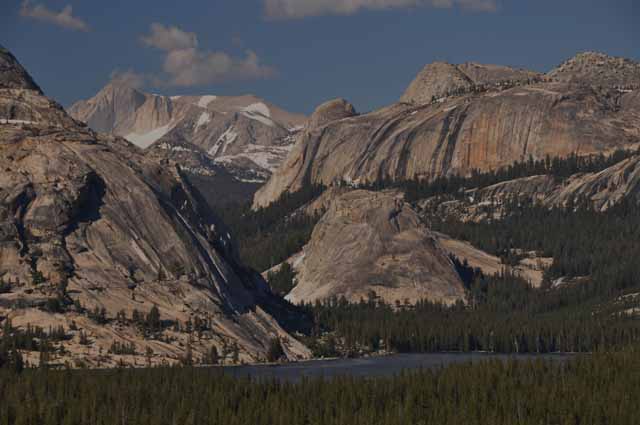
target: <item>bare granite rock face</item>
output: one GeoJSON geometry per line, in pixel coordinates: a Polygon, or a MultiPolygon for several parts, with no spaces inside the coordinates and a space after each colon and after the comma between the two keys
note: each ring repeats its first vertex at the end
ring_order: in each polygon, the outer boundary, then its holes
{"type": "MultiPolygon", "coordinates": [[[[575,153],[582,155],[611,152],[616,149],[637,146],[640,141],[640,103],[637,90],[621,89],[619,83],[626,81],[602,80],[613,85],[553,81],[548,78],[520,80],[526,73],[514,73],[507,85],[485,86],[481,88],[462,77],[460,69],[451,65],[437,64],[427,69],[435,69],[435,82],[430,81],[428,74],[418,77],[403,100],[414,102],[395,104],[367,114],[307,127],[297,138],[296,144],[285,161],[254,197],[254,207],[267,206],[286,191],[293,192],[310,183],[327,185],[339,181],[357,185],[381,180],[428,179],[448,175],[466,175],[475,169],[483,171],[499,168],[529,158],[562,157],[575,153]],[[450,92],[453,86],[461,88],[461,92],[432,101],[443,90],[450,92]]],[[[476,77],[491,80],[492,71],[478,70],[476,77]]]]}
{"type": "Polygon", "coordinates": [[[296,262],[297,284],[286,298],[293,302],[313,302],[334,297],[342,297],[355,302],[367,298],[372,291],[389,303],[409,301],[414,302],[425,299],[449,304],[465,300],[465,292],[461,281],[451,261],[434,236],[421,222],[417,214],[403,200],[403,195],[395,191],[375,192],[357,190],[341,195],[333,200],[328,210],[314,229],[311,239],[296,262]]]}
{"type": "Polygon", "coordinates": [[[317,108],[312,115],[309,120],[308,126],[312,128],[317,128],[331,122],[346,118],[352,117],[357,115],[355,107],[344,99],[334,99],[324,103],[317,108]]]}
{"type": "MultiPolygon", "coordinates": [[[[250,170],[248,177],[238,172],[239,179],[262,181],[266,180],[292,148],[295,134],[300,130],[306,121],[306,117],[291,113],[252,95],[231,97],[207,95],[203,96],[163,96],[144,93],[119,81],[113,81],[106,86],[93,98],[75,103],[69,110],[70,115],[86,123],[94,130],[121,136],[142,148],[154,150],[156,156],[161,155],[178,163],[185,160],[184,143],[188,143],[206,154],[213,162],[231,169],[250,170]]],[[[191,170],[203,175],[214,173],[214,167],[204,167],[191,170]]],[[[186,166],[192,168],[192,160],[188,160],[186,166]]]]}
{"type": "Polygon", "coordinates": [[[234,250],[232,239],[224,225],[214,217],[178,168],[159,163],[122,138],[97,134],[67,116],[62,109],[34,89],[0,89],[0,279],[10,284],[10,292],[0,295],[0,317],[8,317],[15,326],[37,325],[46,328],[61,325],[74,337],[64,343],[74,359],[82,359],[90,365],[116,365],[118,357],[103,358],[113,342],[124,344],[134,343],[141,357],[149,349],[155,362],[177,363],[190,349],[197,360],[214,346],[221,352],[237,346],[237,359],[252,361],[264,358],[271,337],[281,337],[289,358],[305,358],[310,352],[285,331],[270,312],[287,311],[270,292],[261,278],[241,265],[234,250]],[[162,340],[149,340],[135,331],[135,325],[113,321],[119,312],[130,318],[135,310],[146,314],[154,305],[159,308],[162,319],[181,323],[192,322],[196,317],[209,325],[202,337],[193,342],[185,331],[167,330],[162,340]],[[85,311],[105,310],[107,322],[98,326],[88,318],[85,311]],[[42,310],[43,304],[53,299],[65,306],[61,311],[42,310]],[[80,330],[85,330],[92,343],[84,348],[79,340],[80,330]],[[19,115],[1,115],[14,110],[3,105],[20,104],[19,115]]]}
{"type": "Polygon", "coordinates": [[[469,90],[474,84],[473,80],[455,65],[442,62],[436,62],[426,66],[417,76],[412,82],[403,95],[400,100],[402,102],[416,104],[423,104],[430,103],[433,99],[442,97],[446,94],[458,90],[469,90]]]}

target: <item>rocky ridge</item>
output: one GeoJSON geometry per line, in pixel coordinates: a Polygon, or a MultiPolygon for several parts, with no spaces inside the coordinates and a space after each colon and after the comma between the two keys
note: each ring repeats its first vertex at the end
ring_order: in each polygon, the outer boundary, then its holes
{"type": "Polygon", "coordinates": [[[548,73],[548,77],[552,78],[556,80],[603,86],[614,86],[624,90],[640,89],[640,64],[630,59],[619,57],[612,57],[602,53],[596,52],[585,52],[579,54],[563,63],[555,69],[548,73]]]}
{"type": "Polygon", "coordinates": [[[296,258],[294,267],[297,272],[296,285],[286,298],[295,303],[344,297],[354,303],[367,298],[373,292],[388,303],[409,301],[414,302],[425,299],[449,304],[465,300],[465,292],[461,281],[452,263],[434,235],[422,224],[417,214],[403,199],[403,194],[393,191],[375,192],[356,190],[341,195],[333,199],[327,211],[316,226],[309,242],[296,258]]]}
{"type": "MultiPolygon", "coordinates": [[[[289,311],[271,293],[263,280],[240,263],[235,252],[231,235],[207,208],[200,195],[184,178],[179,168],[160,164],[121,138],[97,134],[71,118],[55,103],[41,95],[26,72],[15,61],[10,79],[0,74],[0,193],[0,278],[6,286],[0,295],[0,319],[11,321],[14,327],[39,326],[45,329],[61,327],[68,337],[59,343],[55,361],[98,366],[113,366],[120,362],[136,365],[180,362],[189,352],[197,362],[214,346],[228,362],[234,350],[237,360],[254,361],[264,358],[270,339],[280,337],[288,358],[305,358],[310,352],[286,332],[278,322],[289,311]],[[153,338],[142,334],[133,320],[136,312],[146,314],[156,306],[165,325],[153,338]],[[115,344],[135,346],[135,353],[121,354],[108,353],[115,344]],[[184,324],[201,323],[197,338],[184,324]]],[[[14,57],[0,51],[0,62],[14,61],[14,57]]]]}
{"type": "Polygon", "coordinates": [[[242,180],[264,181],[286,156],[293,144],[293,136],[307,120],[304,116],[290,113],[257,97],[251,95],[232,97],[207,95],[203,96],[163,96],[145,93],[119,81],[112,81],[90,100],[76,102],[68,111],[72,116],[86,123],[94,130],[121,136],[142,148],[154,151],[156,156],[160,155],[193,169],[193,162],[199,162],[198,158],[188,159],[183,148],[186,142],[205,152],[210,165],[199,167],[202,175],[216,173],[214,164],[228,168],[242,180]]]}
{"type": "MultiPolygon", "coordinates": [[[[638,90],[619,88],[629,80],[622,77],[617,68],[607,69],[598,75],[598,80],[560,81],[555,72],[537,79],[538,74],[516,71],[504,72],[503,68],[477,65],[476,79],[492,83],[482,86],[477,85],[456,66],[445,64],[436,64],[427,68],[411,85],[401,102],[370,113],[309,126],[298,135],[296,144],[282,165],[254,196],[254,207],[266,206],[287,191],[293,192],[310,183],[329,185],[339,181],[357,185],[383,180],[426,179],[455,174],[466,175],[473,170],[487,171],[530,158],[563,157],[574,153],[585,155],[610,152],[617,149],[635,146],[640,142],[640,104],[638,90]],[[436,74],[432,81],[427,73],[432,70],[436,74]],[[449,96],[435,99],[444,90],[449,96]],[[509,80],[503,83],[495,82],[508,76],[509,80]]],[[[471,74],[472,64],[464,67],[471,74]]]]}

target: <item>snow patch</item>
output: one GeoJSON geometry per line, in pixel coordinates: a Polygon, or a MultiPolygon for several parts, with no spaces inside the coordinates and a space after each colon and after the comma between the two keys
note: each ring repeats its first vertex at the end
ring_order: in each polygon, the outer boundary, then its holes
{"type": "Polygon", "coordinates": [[[199,117],[194,131],[196,131],[202,126],[209,122],[210,122],[211,117],[209,113],[207,112],[203,112],[199,117]]]}
{"type": "Polygon", "coordinates": [[[262,123],[270,127],[274,127],[275,123],[269,118],[259,114],[255,114],[248,112],[242,112],[242,115],[248,118],[262,123]]]}
{"type": "Polygon", "coordinates": [[[34,121],[23,120],[7,119],[0,119],[0,124],[38,124],[34,121]]]}
{"type": "Polygon", "coordinates": [[[125,136],[127,140],[141,148],[145,149],[168,133],[173,128],[169,123],[167,125],[160,127],[143,134],[131,133],[125,136]]]}
{"type": "Polygon", "coordinates": [[[171,96],[170,99],[173,100],[177,100],[181,98],[183,96],[171,96]]]}
{"type": "Polygon", "coordinates": [[[238,137],[238,134],[235,130],[233,126],[231,126],[222,134],[208,152],[210,155],[214,156],[220,153],[224,153],[229,145],[236,141],[238,137]]]}
{"type": "Polygon", "coordinates": [[[241,114],[246,117],[250,119],[258,121],[268,126],[272,127],[276,126],[274,122],[271,118],[271,112],[267,105],[263,103],[255,103],[246,107],[241,110],[241,114]]]}
{"type": "Polygon", "coordinates": [[[292,145],[286,146],[270,146],[248,145],[245,152],[235,155],[220,156],[214,160],[217,163],[228,164],[232,164],[240,158],[248,159],[260,167],[269,171],[274,172],[286,157],[293,147],[292,145]]]}
{"type": "Polygon", "coordinates": [[[183,146],[175,145],[170,145],[169,143],[163,142],[165,143],[162,143],[157,146],[159,149],[168,150],[176,152],[184,151],[185,152],[197,152],[191,149],[187,148],[183,146]]]}
{"type": "Polygon", "coordinates": [[[243,111],[246,112],[256,114],[260,114],[266,117],[271,117],[271,113],[269,108],[266,104],[259,102],[261,103],[255,103],[243,108],[243,111]]]}
{"type": "Polygon", "coordinates": [[[209,103],[217,99],[217,96],[211,95],[204,95],[206,96],[201,96],[199,100],[197,105],[200,107],[205,108],[207,107],[209,103]]]}

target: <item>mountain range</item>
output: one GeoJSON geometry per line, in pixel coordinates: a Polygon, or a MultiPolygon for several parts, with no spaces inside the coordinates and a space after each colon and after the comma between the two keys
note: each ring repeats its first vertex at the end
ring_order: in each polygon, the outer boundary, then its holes
{"type": "Polygon", "coordinates": [[[531,158],[564,157],[574,153],[581,155],[604,153],[635,146],[640,142],[640,64],[595,53],[583,53],[544,75],[505,67],[475,64],[455,65],[440,63],[428,64],[411,84],[398,102],[361,116],[344,100],[332,101],[319,107],[310,120],[311,124],[297,136],[296,144],[282,165],[255,195],[253,207],[265,207],[286,192],[294,192],[307,184],[330,184],[341,181],[356,186],[383,180],[432,179],[443,176],[468,175],[474,170],[487,171],[531,158]],[[316,115],[331,116],[331,119],[314,120],[316,115]]]}
{"type": "Polygon", "coordinates": [[[67,112],[47,97],[11,54],[0,50],[0,280],[0,317],[18,327],[64,328],[62,361],[81,361],[93,366],[114,366],[118,360],[141,366],[145,352],[151,364],[182,362],[187,355],[206,360],[213,350],[229,362],[265,360],[273,340],[279,341],[287,359],[308,358],[312,353],[297,337],[306,320],[301,311],[275,294],[264,279],[292,269],[291,285],[281,294],[295,304],[341,299],[354,302],[380,299],[392,305],[409,305],[426,300],[454,306],[471,302],[466,273],[500,274],[505,268],[537,289],[546,281],[545,272],[555,260],[544,253],[511,245],[504,253],[510,263],[465,241],[461,230],[454,238],[443,223],[495,223],[529,200],[548,210],[587,205],[598,213],[640,197],[640,177],[637,149],[640,144],[640,63],[592,52],[582,53],[545,74],[498,65],[433,63],[424,67],[395,104],[362,115],[346,99],[334,99],[319,105],[310,117],[289,113],[255,96],[165,96],[148,94],[114,80],[90,100],[76,102],[67,112]],[[272,269],[255,271],[244,264],[236,234],[261,247],[272,269]],[[276,228],[278,249],[287,253],[276,258],[267,242],[276,228]],[[219,217],[221,212],[232,219],[234,228],[219,217]]]}
{"type": "Polygon", "coordinates": [[[294,135],[299,132],[306,121],[305,116],[288,112],[256,96],[246,95],[233,97],[209,95],[195,96],[164,96],[142,92],[117,79],[111,82],[90,99],[76,102],[68,109],[71,116],[86,123],[95,131],[121,136],[141,148],[168,159],[177,159],[182,166],[195,174],[204,175],[215,174],[215,168],[224,167],[241,180],[252,182],[263,182],[278,166],[292,147],[294,135]]]}

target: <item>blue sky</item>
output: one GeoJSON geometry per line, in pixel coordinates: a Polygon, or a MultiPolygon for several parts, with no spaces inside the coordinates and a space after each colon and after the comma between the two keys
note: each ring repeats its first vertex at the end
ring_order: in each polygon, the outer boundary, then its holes
{"type": "Polygon", "coordinates": [[[397,100],[418,71],[429,62],[441,60],[457,63],[468,61],[503,64],[545,71],[580,51],[593,50],[640,60],[640,6],[633,7],[634,0],[251,0],[127,0],[60,0],[4,0],[0,21],[0,43],[11,50],[28,69],[47,94],[66,106],[79,99],[92,96],[113,77],[126,78],[150,92],[166,94],[207,94],[230,95],[253,93],[292,111],[309,113],[320,103],[333,97],[346,97],[361,111],[374,109],[397,100]]]}

